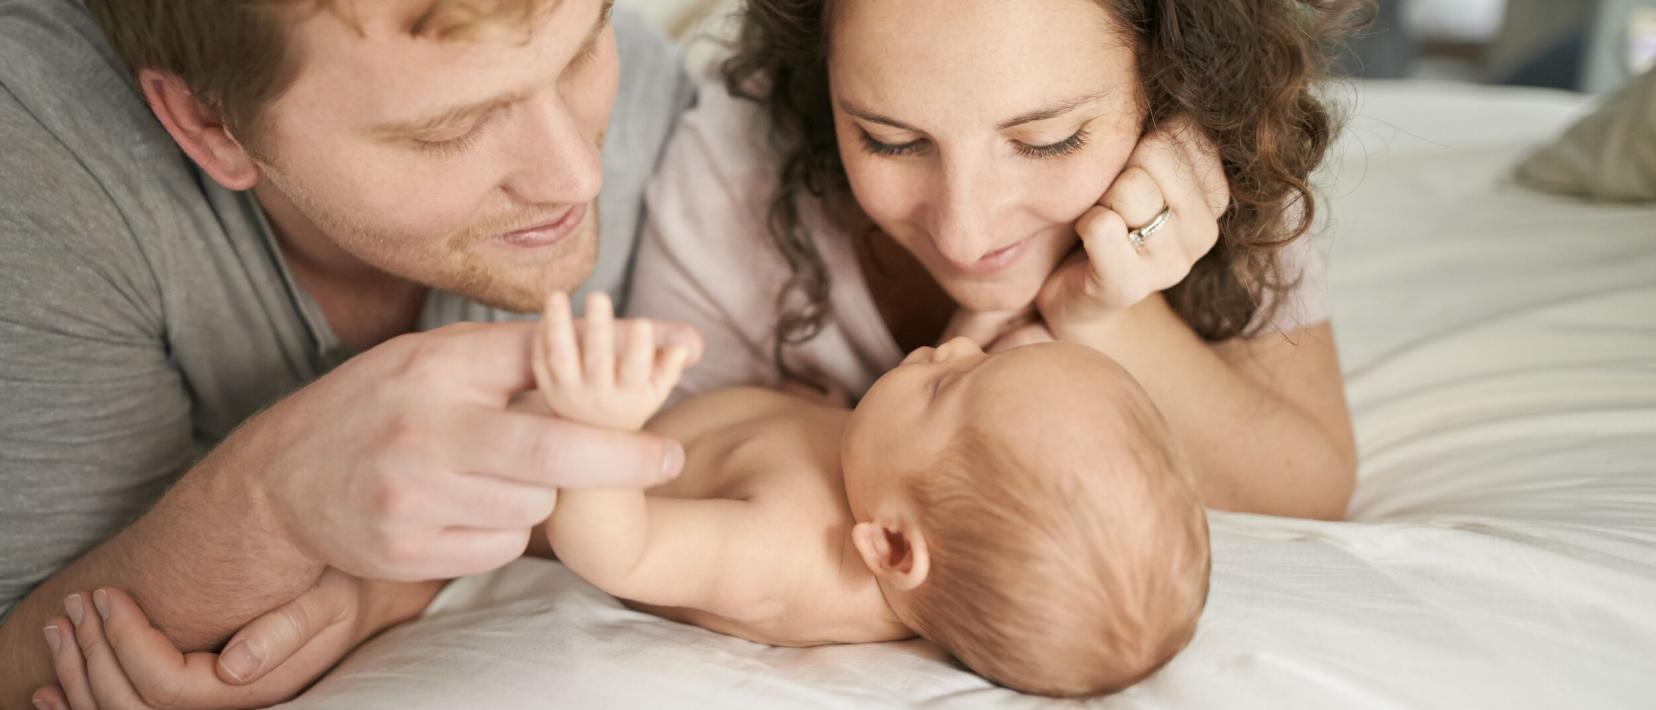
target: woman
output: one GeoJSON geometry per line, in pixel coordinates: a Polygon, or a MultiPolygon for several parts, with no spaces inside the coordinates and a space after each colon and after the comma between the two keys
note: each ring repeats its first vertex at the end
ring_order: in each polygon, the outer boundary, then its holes
{"type": "Polygon", "coordinates": [[[688,321],[706,335],[708,359],[685,378],[689,390],[793,379],[856,397],[909,351],[959,333],[999,347],[1051,336],[1093,345],[1121,362],[1151,394],[1195,464],[1206,504],[1228,510],[1329,519],[1342,517],[1354,482],[1355,450],[1322,283],[1322,260],[1303,238],[1315,212],[1307,180],[1333,138],[1332,119],[1313,91],[1325,67],[1324,42],[1347,13],[1315,0],[1183,2],[1176,0],[905,0],[749,0],[735,54],[681,125],[650,194],[650,221],[629,300],[634,314],[688,321]]]}

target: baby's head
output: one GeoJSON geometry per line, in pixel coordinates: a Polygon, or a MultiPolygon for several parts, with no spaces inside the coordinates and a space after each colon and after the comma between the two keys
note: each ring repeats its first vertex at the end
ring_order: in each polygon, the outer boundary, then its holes
{"type": "Polygon", "coordinates": [[[958,339],[936,349],[920,349],[875,384],[853,414],[842,449],[847,495],[855,520],[854,543],[903,623],[989,679],[1019,690],[1054,695],[1086,695],[1123,689],[1155,671],[1190,641],[1208,589],[1209,553],[1206,519],[1191,478],[1159,414],[1136,382],[1113,360],[1089,348],[1063,343],[1036,344],[988,356],[966,339],[958,339]]]}

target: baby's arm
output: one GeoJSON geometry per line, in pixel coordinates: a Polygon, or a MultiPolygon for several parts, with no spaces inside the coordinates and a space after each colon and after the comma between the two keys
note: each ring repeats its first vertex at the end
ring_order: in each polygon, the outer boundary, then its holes
{"type": "MultiPolygon", "coordinates": [[[[589,490],[564,489],[547,527],[549,541],[558,558],[583,578],[614,596],[657,606],[692,607],[727,615],[754,611],[742,608],[762,596],[765,580],[751,573],[753,565],[739,551],[747,540],[764,539],[752,505],[745,501],[722,499],[705,500],[650,497],[635,489],[589,490]]],[[[556,293],[548,302],[533,361],[540,393],[553,414],[587,424],[636,431],[658,410],[679,379],[687,354],[682,347],[657,348],[650,321],[614,321],[610,299],[600,294],[589,299],[582,335],[577,338],[567,297],[556,293]]]]}

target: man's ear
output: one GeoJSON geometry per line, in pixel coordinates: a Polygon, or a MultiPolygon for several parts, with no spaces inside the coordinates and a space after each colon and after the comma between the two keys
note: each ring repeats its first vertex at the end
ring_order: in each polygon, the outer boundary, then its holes
{"type": "Polygon", "coordinates": [[[182,150],[211,178],[226,188],[235,191],[249,190],[259,182],[260,172],[256,162],[243,146],[232,136],[216,112],[202,102],[178,75],[144,68],[139,73],[139,84],[145,98],[155,115],[182,150]]]}
{"type": "Polygon", "coordinates": [[[853,542],[868,569],[880,580],[902,591],[910,591],[923,584],[929,573],[929,551],[923,534],[917,527],[907,523],[885,523],[863,522],[855,525],[852,531],[853,542]]]}

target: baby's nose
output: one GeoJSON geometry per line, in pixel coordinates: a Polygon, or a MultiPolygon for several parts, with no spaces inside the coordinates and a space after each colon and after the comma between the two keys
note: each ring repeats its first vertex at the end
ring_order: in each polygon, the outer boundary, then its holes
{"type": "Polygon", "coordinates": [[[941,361],[946,360],[980,351],[975,341],[965,336],[959,336],[937,348],[934,361],[941,361]]]}

